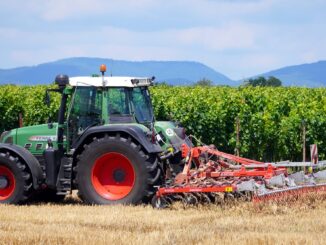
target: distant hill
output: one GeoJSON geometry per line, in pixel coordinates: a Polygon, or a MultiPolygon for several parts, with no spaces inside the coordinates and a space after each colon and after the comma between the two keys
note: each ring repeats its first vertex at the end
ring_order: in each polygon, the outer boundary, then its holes
{"type": "Polygon", "coordinates": [[[326,61],[321,61],[313,63],[290,66],[271,71],[258,76],[266,76],[264,77],[272,76],[276,77],[281,80],[284,86],[295,86],[318,87],[326,87],[326,61]]]}
{"type": "MultiPolygon", "coordinates": [[[[0,69],[0,84],[8,84],[8,83],[29,85],[40,84],[48,84],[52,82],[57,74],[66,74],[70,76],[88,76],[94,74],[99,74],[99,68],[100,64],[106,64],[108,68],[107,75],[113,74],[115,76],[145,76],[150,77],[155,76],[157,82],[166,82],[172,85],[189,85],[204,78],[211,80],[216,85],[223,85],[236,86],[242,83],[239,81],[235,81],[207,66],[199,62],[185,61],[126,61],[109,59],[80,57],[82,58],[69,58],[47,63],[40,64],[35,66],[21,67],[9,69],[0,69]]],[[[315,63],[290,66],[267,72],[253,77],[263,76],[267,77],[274,76],[278,78],[282,81],[284,86],[326,87],[326,61],[320,61],[315,63]]]]}
{"type": "Polygon", "coordinates": [[[205,78],[213,81],[215,85],[237,85],[237,82],[233,81],[224,75],[203,64],[198,62],[180,61],[148,61],[136,62],[117,60],[98,58],[88,58],[69,58],[33,66],[23,67],[8,69],[0,69],[0,84],[5,84],[7,83],[31,85],[38,84],[48,84],[54,81],[55,76],[58,74],[66,74],[70,76],[88,76],[94,74],[99,74],[99,68],[100,64],[106,64],[108,68],[107,75],[113,74],[115,76],[146,76],[150,77],[155,76],[157,82],[166,82],[173,85],[185,85],[194,83],[201,79],[205,78]]]}

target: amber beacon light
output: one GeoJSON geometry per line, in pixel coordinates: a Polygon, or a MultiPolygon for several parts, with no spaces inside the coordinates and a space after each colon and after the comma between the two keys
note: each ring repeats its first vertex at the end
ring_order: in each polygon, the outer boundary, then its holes
{"type": "Polygon", "coordinates": [[[104,74],[105,73],[107,69],[105,64],[102,64],[100,67],[100,71],[102,74],[103,76],[104,74]]]}

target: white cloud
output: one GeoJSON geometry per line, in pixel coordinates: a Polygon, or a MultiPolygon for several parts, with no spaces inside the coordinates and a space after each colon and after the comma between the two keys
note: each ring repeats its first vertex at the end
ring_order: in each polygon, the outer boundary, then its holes
{"type": "Polygon", "coordinates": [[[72,18],[85,18],[85,16],[99,16],[112,15],[116,16],[135,15],[142,17],[143,13],[152,11],[163,18],[168,18],[170,12],[182,14],[187,12],[205,18],[216,18],[228,16],[232,16],[236,18],[239,15],[256,13],[267,9],[280,0],[243,0],[239,1],[211,0],[177,0],[173,1],[155,0],[104,0],[48,0],[44,1],[36,0],[23,1],[17,0],[1,1],[0,8],[10,10],[13,12],[37,16],[46,21],[68,20],[72,18]]]}
{"type": "Polygon", "coordinates": [[[148,9],[152,8],[158,4],[158,2],[151,0],[112,0],[110,1],[104,0],[48,0],[44,1],[36,0],[23,1],[17,0],[9,1],[4,1],[0,3],[0,8],[9,9],[16,12],[27,13],[38,16],[44,20],[49,21],[68,20],[76,17],[83,18],[86,16],[94,16],[114,13],[115,15],[120,13],[124,15],[124,11],[131,12],[140,11],[144,11],[148,9]]]}
{"type": "Polygon", "coordinates": [[[190,50],[195,48],[204,52],[211,51],[211,52],[222,51],[226,49],[240,49],[249,48],[254,46],[254,35],[253,28],[240,23],[235,23],[228,26],[219,28],[208,27],[183,29],[179,30],[175,29],[161,31],[145,32],[138,32],[120,28],[115,28],[110,26],[84,31],[62,32],[51,32],[51,35],[45,32],[27,31],[21,31],[14,29],[0,29],[0,37],[6,35],[7,41],[12,43],[16,42],[16,49],[12,51],[11,58],[16,62],[23,63],[27,61],[26,57],[31,57],[35,60],[36,56],[30,53],[37,53],[44,57],[37,62],[42,62],[46,59],[60,58],[62,57],[87,55],[92,56],[96,55],[116,58],[131,59],[184,59],[181,49],[185,53],[190,50]]]}
{"type": "Polygon", "coordinates": [[[176,3],[180,3],[185,9],[189,10],[193,13],[201,16],[204,18],[217,18],[222,21],[225,17],[228,22],[230,19],[237,19],[251,14],[260,13],[269,9],[274,5],[275,5],[282,0],[238,0],[240,1],[220,0],[188,0],[186,6],[183,5],[185,1],[177,0],[176,3]]]}
{"type": "Polygon", "coordinates": [[[177,31],[175,32],[176,40],[182,45],[186,44],[191,45],[197,45],[208,50],[219,51],[229,49],[235,49],[250,48],[254,46],[255,40],[255,34],[253,25],[248,25],[241,23],[234,23],[219,28],[217,27],[198,27],[177,31]]]}

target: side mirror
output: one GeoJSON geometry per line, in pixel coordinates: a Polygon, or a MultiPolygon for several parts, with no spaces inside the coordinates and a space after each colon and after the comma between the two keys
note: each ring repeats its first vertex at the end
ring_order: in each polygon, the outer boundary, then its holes
{"type": "Polygon", "coordinates": [[[55,79],[55,83],[59,86],[59,89],[64,89],[66,86],[67,85],[69,84],[69,77],[66,75],[57,75],[55,79]]]}
{"type": "Polygon", "coordinates": [[[50,101],[50,96],[48,91],[47,89],[45,95],[44,99],[44,103],[49,107],[50,105],[51,99],[50,101]]]}

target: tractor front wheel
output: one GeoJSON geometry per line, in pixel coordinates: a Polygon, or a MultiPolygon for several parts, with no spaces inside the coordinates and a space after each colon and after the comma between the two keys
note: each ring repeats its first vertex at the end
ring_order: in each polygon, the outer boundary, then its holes
{"type": "Polygon", "coordinates": [[[86,202],[92,204],[137,204],[145,201],[149,201],[154,192],[154,185],[158,185],[161,175],[161,171],[158,164],[158,160],[156,155],[150,155],[145,153],[140,146],[135,143],[129,138],[120,137],[120,134],[113,137],[108,136],[98,139],[97,138],[90,144],[84,146],[84,150],[79,158],[76,169],[76,181],[80,197],[86,202]]]}
{"type": "Polygon", "coordinates": [[[3,153],[5,152],[0,152],[0,203],[13,204],[21,203],[27,200],[31,193],[32,188],[32,184],[31,175],[27,170],[27,166],[16,157],[9,152],[3,153]]]}

